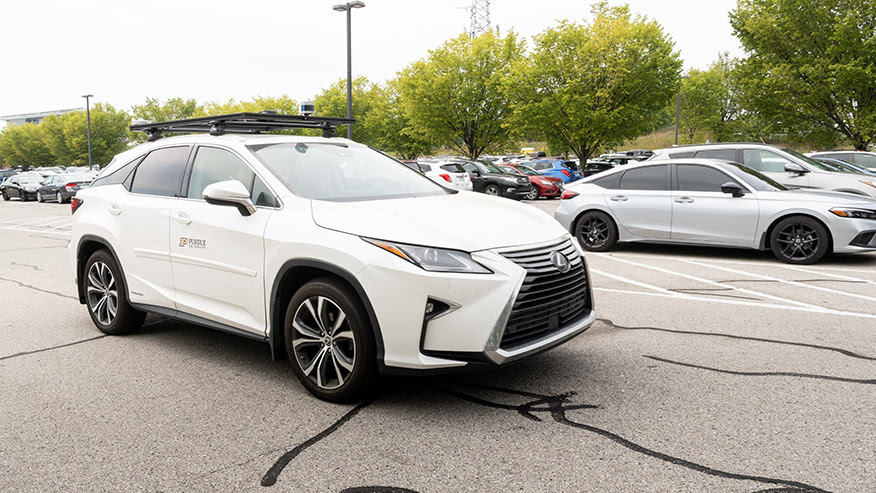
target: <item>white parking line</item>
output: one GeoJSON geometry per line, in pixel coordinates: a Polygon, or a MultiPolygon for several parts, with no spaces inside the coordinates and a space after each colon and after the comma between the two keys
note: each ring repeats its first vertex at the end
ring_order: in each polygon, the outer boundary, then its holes
{"type": "Polygon", "coordinates": [[[850,281],[858,283],[876,284],[876,280],[867,279],[825,272],[812,272],[808,270],[794,266],[781,264],[776,266],[807,274],[824,276],[834,278],[841,280],[850,281]]]}
{"type": "Polygon", "coordinates": [[[777,282],[794,286],[857,298],[872,301],[876,301],[876,297],[867,296],[855,293],[851,293],[830,288],[822,287],[790,280],[786,280],[779,278],[732,269],[727,267],[723,267],[690,260],[680,260],[681,262],[702,267],[709,268],[750,277],[777,282]]]}
{"type": "Polygon", "coordinates": [[[675,271],[645,264],[622,259],[613,257],[605,257],[619,262],[653,270],[671,275],[676,276],[722,288],[730,288],[736,291],[776,301],[794,304],[803,307],[820,310],[824,308],[818,306],[798,301],[771,295],[747,289],[720,283],[707,279],[685,274],[675,271]]]}
{"type": "Polygon", "coordinates": [[[58,229],[48,229],[32,228],[22,227],[0,226],[0,229],[6,230],[27,232],[30,233],[41,233],[61,235],[68,236],[72,236],[72,231],[68,230],[58,229]]]}
{"type": "Polygon", "coordinates": [[[656,291],[668,295],[676,297],[688,297],[685,294],[671,291],[666,289],[619,276],[595,269],[590,268],[590,272],[600,275],[625,283],[656,291]]]}
{"type": "Polygon", "coordinates": [[[704,298],[693,296],[683,295],[680,297],[662,293],[624,290],[608,288],[595,288],[593,290],[598,291],[632,295],[652,296],[679,299],[683,299],[686,301],[696,301],[710,303],[726,304],[784,310],[845,316],[876,319],[876,314],[843,311],[815,306],[808,307],[803,307],[754,302],[739,300],[716,298],[704,298]]]}

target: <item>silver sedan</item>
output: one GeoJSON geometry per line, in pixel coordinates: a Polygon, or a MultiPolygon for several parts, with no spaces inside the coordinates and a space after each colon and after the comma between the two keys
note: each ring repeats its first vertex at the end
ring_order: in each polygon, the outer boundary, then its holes
{"type": "Polygon", "coordinates": [[[844,193],[789,189],[767,177],[742,165],[728,161],[707,159],[675,159],[670,161],[652,161],[619,167],[568,185],[555,214],[556,219],[575,236],[584,248],[591,251],[606,251],[619,242],[650,242],[706,245],[771,250],[781,261],[797,264],[812,264],[829,252],[844,253],[876,251],[876,199],[844,193]]]}

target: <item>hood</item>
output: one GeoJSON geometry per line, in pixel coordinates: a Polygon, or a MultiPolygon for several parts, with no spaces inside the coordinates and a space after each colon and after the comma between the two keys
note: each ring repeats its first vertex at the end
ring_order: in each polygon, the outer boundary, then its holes
{"type": "Polygon", "coordinates": [[[503,198],[463,191],[456,194],[426,197],[348,202],[312,201],[313,218],[316,224],[325,228],[361,236],[388,241],[461,250],[470,252],[481,250],[530,244],[553,240],[561,237],[567,233],[550,215],[534,207],[503,198]]]}
{"type": "Polygon", "coordinates": [[[797,189],[792,190],[773,192],[759,192],[758,198],[771,198],[785,200],[792,200],[822,203],[828,203],[833,206],[848,205],[871,208],[876,207],[876,199],[851,193],[841,192],[810,190],[811,189],[797,189]]]}

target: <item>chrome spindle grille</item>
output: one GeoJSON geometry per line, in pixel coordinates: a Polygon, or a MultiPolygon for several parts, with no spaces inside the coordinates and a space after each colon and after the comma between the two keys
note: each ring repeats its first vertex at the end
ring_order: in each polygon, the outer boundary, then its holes
{"type": "Polygon", "coordinates": [[[500,344],[501,349],[511,349],[554,332],[573,320],[588,312],[592,305],[589,298],[587,273],[583,261],[577,250],[569,239],[565,239],[555,244],[537,248],[505,252],[500,254],[528,271],[526,277],[515,301],[500,344]],[[561,252],[570,264],[569,270],[563,274],[551,259],[555,252],[561,252]]]}

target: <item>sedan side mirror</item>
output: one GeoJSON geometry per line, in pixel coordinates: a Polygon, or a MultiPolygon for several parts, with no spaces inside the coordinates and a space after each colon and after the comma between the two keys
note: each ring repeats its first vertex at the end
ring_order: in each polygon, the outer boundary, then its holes
{"type": "Polygon", "coordinates": [[[727,182],[721,186],[721,191],[726,194],[732,194],[733,197],[741,197],[745,195],[744,191],[738,184],[731,182],[727,182]]]}
{"type": "Polygon", "coordinates": [[[796,163],[786,163],[784,167],[784,171],[791,173],[796,173],[800,175],[811,172],[809,170],[800,165],[796,163]]]}
{"type": "Polygon", "coordinates": [[[249,216],[255,213],[256,209],[250,198],[250,194],[244,185],[239,180],[229,180],[211,184],[206,187],[203,192],[203,197],[207,203],[214,205],[229,206],[235,206],[243,216],[249,216]]]}
{"type": "Polygon", "coordinates": [[[481,176],[480,172],[476,170],[473,170],[468,173],[473,177],[477,177],[481,176]]]}

